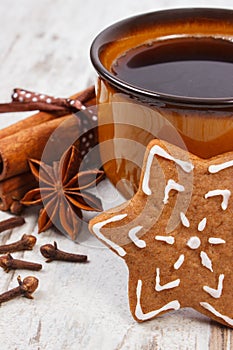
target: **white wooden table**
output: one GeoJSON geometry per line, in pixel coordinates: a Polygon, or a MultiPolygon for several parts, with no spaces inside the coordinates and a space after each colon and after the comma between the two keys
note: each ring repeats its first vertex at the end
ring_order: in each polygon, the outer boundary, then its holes
{"type": "MultiPolygon", "coordinates": [[[[23,298],[4,304],[0,309],[0,350],[25,350],[29,349],[52,350],[89,350],[142,349],[153,350],[212,349],[233,349],[233,334],[231,330],[210,321],[205,317],[190,309],[186,309],[160,317],[148,323],[138,324],[132,319],[128,306],[127,293],[127,277],[126,268],[122,261],[87,233],[83,232],[78,245],[51,230],[37,236],[36,212],[29,210],[26,214],[26,226],[1,234],[0,242],[15,241],[23,233],[34,233],[38,238],[38,243],[33,252],[18,253],[14,255],[21,258],[42,262],[44,266],[43,270],[35,274],[40,279],[40,286],[33,301],[23,298]],[[39,245],[55,240],[65,250],[88,254],[90,260],[90,264],[51,263],[46,265],[39,251],[39,245]]],[[[175,0],[119,0],[115,1],[103,0],[65,0],[1,0],[0,5],[1,28],[0,35],[0,100],[8,100],[14,87],[21,87],[56,95],[67,96],[86,87],[95,80],[95,74],[89,59],[89,47],[96,34],[108,25],[120,19],[142,12],[165,8],[195,6],[233,8],[232,0],[197,0],[193,1],[175,0]]],[[[4,291],[16,285],[17,272],[7,274],[0,270],[0,291],[4,291]]],[[[1,116],[0,125],[4,127],[26,116],[22,114],[1,116]]],[[[117,195],[112,192],[111,197],[105,198],[105,205],[112,206],[118,201],[117,195]]],[[[0,213],[0,219],[8,217],[7,213],[0,213]]],[[[105,191],[101,184],[99,192],[104,195],[105,191]]],[[[22,278],[28,274],[22,271],[22,278]]]]}

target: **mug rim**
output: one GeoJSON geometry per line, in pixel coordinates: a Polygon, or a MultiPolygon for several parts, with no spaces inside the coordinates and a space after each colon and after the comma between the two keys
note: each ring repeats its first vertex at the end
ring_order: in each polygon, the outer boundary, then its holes
{"type": "Polygon", "coordinates": [[[165,23],[170,20],[174,21],[182,19],[181,16],[189,18],[200,18],[204,16],[208,19],[224,20],[225,19],[232,22],[233,26],[233,9],[215,8],[200,7],[196,8],[190,7],[188,8],[179,8],[149,12],[126,18],[111,25],[104,29],[96,36],[91,45],[90,52],[91,61],[99,76],[121,91],[128,93],[139,98],[146,99],[159,103],[184,106],[220,108],[227,108],[233,106],[233,97],[221,98],[210,98],[194,97],[180,96],[169,94],[161,93],[157,91],[148,90],[137,86],[135,86],[120,79],[104,67],[100,58],[100,54],[106,44],[117,39],[116,31],[124,34],[124,28],[127,26],[133,26],[137,21],[138,25],[149,23],[149,20],[153,19],[165,23]]]}

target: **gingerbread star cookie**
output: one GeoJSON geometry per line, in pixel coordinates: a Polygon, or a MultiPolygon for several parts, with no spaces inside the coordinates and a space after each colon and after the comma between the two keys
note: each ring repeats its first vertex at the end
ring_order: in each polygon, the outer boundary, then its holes
{"type": "Polygon", "coordinates": [[[133,317],[138,321],[145,321],[172,310],[177,310],[184,307],[190,307],[225,325],[233,327],[233,290],[232,286],[233,272],[233,152],[226,153],[207,160],[201,159],[173,145],[154,139],[147,148],[138,191],[132,199],[124,204],[113,209],[105,212],[90,221],[90,229],[97,237],[117,254],[126,261],[129,271],[129,303],[133,317]]]}

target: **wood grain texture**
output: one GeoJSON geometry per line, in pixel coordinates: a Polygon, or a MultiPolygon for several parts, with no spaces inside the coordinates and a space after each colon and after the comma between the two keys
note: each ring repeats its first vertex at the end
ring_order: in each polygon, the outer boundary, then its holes
{"type": "MultiPolygon", "coordinates": [[[[53,229],[38,236],[36,223],[37,209],[26,211],[26,225],[0,235],[0,243],[14,241],[24,233],[34,233],[38,238],[38,243],[32,252],[16,253],[14,257],[43,263],[43,270],[35,274],[40,279],[40,285],[33,301],[23,298],[2,305],[0,309],[0,350],[96,350],[205,350],[229,350],[233,348],[233,340],[232,331],[213,322],[194,311],[187,309],[165,315],[145,324],[137,324],[130,315],[127,297],[127,272],[124,263],[84,230],[79,238],[80,244],[75,244],[62,235],[57,235],[53,229]],[[90,264],[75,264],[56,262],[47,265],[39,252],[39,245],[52,242],[56,239],[62,249],[89,255],[90,264]]],[[[175,2],[171,0],[147,0],[143,1],[121,0],[114,1],[104,0],[42,0],[38,1],[26,0],[1,0],[0,9],[1,23],[0,44],[0,100],[5,101],[10,99],[11,90],[16,87],[63,96],[68,96],[90,85],[95,79],[95,74],[89,59],[89,49],[92,41],[96,34],[108,25],[120,19],[143,12],[172,7],[203,6],[210,6],[209,0],[179,0],[175,2]]],[[[17,271],[7,274],[0,270],[0,292],[16,286],[17,271]]],[[[101,184],[99,190],[105,201],[105,207],[110,207],[121,200],[109,185],[109,191],[101,184]]],[[[0,116],[0,124],[2,128],[25,117],[26,113],[0,116]]],[[[211,6],[233,8],[232,0],[211,0],[211,6]]],[[[7,213],[0,213],[0,220],[8,217],[7,213]]],[[[23,279],[27,274],[23,271],[19,271],[23,279]]]]}

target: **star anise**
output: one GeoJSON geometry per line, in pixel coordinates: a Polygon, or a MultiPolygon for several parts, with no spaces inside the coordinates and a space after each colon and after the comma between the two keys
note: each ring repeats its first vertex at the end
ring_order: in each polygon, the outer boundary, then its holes
{"type": "Polygon", "coordinates": [[[102,211],[101,201],[93,195],[85,191],[99,182],[103,178],[104,172],[97,169],[83,171],[79,172],[78,170],[82,159],[76,147],[71,146],[63,155],[59,162],[53,162],[52,166],[48,165],[41,161],[30,159],[29,163],[31,171],[34,176],[39,183],[39,187],[29,191],[20,202],[27,206],[43,204],[43,207],[40,211],[38,222],[38,233],[48,230],[53,225],[61,231],[67,233],[73,240],[76,238],[82,223],[82,210],[87,211],[102,211]]]}

